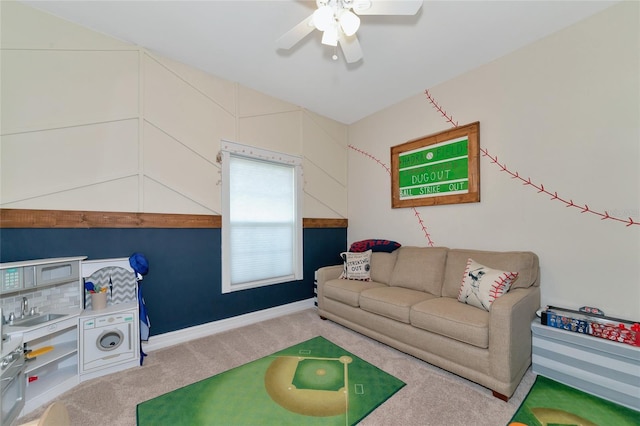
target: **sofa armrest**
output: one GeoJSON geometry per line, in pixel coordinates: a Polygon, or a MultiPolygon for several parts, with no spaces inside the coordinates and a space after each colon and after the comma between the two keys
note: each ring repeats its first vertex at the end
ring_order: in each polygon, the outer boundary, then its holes
{"type": "Polygon", "coordinates": [[[341,276],[343,269],[343,265],[333,265],[335,266],[330,266],[319,268],[316,273],[317,287],[317,292],[318,308],[323,310],[324,298],[324,285],[327,281],[338,278],[341,276]]]}
{"type": "Polygon", "coordinates": [[[540,289],[536,285],[531,287],[514,289],[495,300],[491,307],[489,324],[490,374],[504,382],[509,382],[530,365],[532,344],[531,329],[531,323],[540,305],[540,289]]]}

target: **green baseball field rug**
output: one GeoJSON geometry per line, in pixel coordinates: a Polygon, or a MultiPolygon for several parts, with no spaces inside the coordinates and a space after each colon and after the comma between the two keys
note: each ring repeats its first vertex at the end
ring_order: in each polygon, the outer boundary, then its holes
{"type": "Polygon", "coordinates": [[[631,409],[600,398],[542,376],[538,375],[534,384],[528,394],[511,420],[508,426],[562,426],[566,425],[595,426],[640,426],[640,412],[631,409]]]}
{"type": "Polygon", "coordinates": [[[138,426],[264,425],[332,425],[347,426],[356,424],[405,385],[405,383],[343,349],[322,337],[318,336],[278,352],[157,397],[137,405],[136,414],[138,426]]]}

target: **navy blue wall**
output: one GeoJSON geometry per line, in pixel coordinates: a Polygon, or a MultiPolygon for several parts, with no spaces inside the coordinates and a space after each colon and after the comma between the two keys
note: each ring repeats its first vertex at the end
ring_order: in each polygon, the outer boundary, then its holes
{"type": "Polygon", "coordinates": [[[346,228],[304,228],[304,280],[225,294],[221,294],[221,229],[94,229],[0,229],[0,262],[71,256],[87,256],[89,260],[95,259],[129,257],[134,251],[144,253],[150,264],[149,272],[142,282],[145,301],[151,323],[151,336],[182,329],[188,327],[311,298],[313,294],[314,271],[320,267],[342,263],[339,255],[346,247],[346,228]]]}

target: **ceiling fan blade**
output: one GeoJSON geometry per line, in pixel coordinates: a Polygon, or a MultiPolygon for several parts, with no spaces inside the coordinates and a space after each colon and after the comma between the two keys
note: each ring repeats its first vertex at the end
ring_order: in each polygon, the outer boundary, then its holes
{"type": "Polygon", "coordinates": [[[420,0],[362,0],[364,1],[355,0],[353,8],[354,12],[360,15],[415,15],[421,7],[424,1],[420,0]]]}
{"type": "Polygon", "coordinates": [[[315,29],[314,25],[310,25],[313,15],[310,15],[278,39],[276,41],[278,48],[283,49],[289,49],[299,42],[303,39],[315,29]]]}
{"type": "Polygon", "coordinates": [[[347,63],[353,63],[358,61],[363,58],[363,53],[360,46],[358,39],[356,35],[350,36],[345,36],[343,33],[339,38],[339,43],[344,56],[347,63]]]}

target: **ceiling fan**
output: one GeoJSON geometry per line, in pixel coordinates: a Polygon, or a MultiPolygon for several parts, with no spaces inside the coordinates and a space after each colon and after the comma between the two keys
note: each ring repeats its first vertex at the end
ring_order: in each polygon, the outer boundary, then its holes
{"type": "MultiPolygon", "coordinates": [[[[322,44],[336,47],[339,43],[347,63],[353,63],[362,59],[363,55],[356,33],[360,25],[360,19],[357,15],[415,15],[422,5],[423,0],[316,0],[317,10],[278,39],[276,43],[280,49],[290,49],[303,39],[315,29],[322,32],[322,44]]],[[[333,59],[337,60],[337,55],[333,54],[333,59]]]]}

